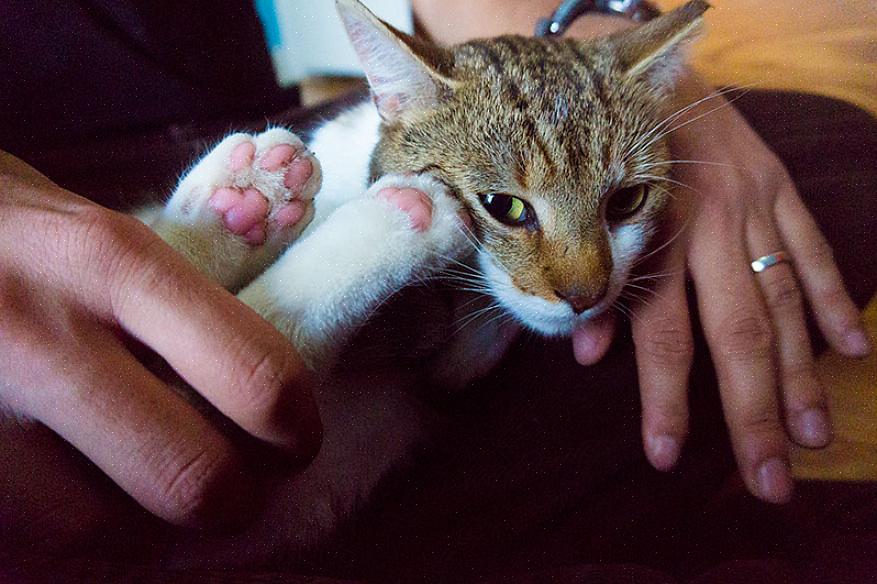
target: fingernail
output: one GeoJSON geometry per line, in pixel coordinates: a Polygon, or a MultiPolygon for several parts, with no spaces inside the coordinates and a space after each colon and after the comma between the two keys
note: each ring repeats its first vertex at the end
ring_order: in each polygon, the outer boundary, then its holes
{"type": "Polygon", "coordinates": [[[803,445],[812,448],[818,448],[827,445],[831,438],[831,431],[829,419],[823,411],[817,408],[813,408],[804,412],[799,419],[799,428],[803,445]]]}
{"type": "Polygon", "coordinates": [[[791,498],[792,491],[793,487],[788,465],[785,461],[779,458],[772,458],[763,463],[757,471],[756,479],[758,491],[761,498],[769,502],[779,504],[788,502],[791,498]]]}
{"type": "Polygon", "coordinates": [[[649,445],[651,462],[658,470],[665,471],[671,470],[675,465],[679,457],[680,449],[678,441],[674,438],[668,435],[649,437],[649,445]]]}
{"type": "Polygon", "coordinates": [[[872,350],[872,344],[866,332],[862,329],[858,329],[847,334],[845,341],[846,346],[848,351],[862,357],[869,355],[872,350]]]}

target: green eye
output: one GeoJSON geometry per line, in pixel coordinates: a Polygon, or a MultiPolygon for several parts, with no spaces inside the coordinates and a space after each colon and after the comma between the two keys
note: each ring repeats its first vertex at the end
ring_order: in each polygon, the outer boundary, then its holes
{"type": "Polygon", "coordinates": [[[481,203],[490,214],[499,221],[505,224],[515,226],[522,226],[536,217],[527,203],[517,197],[501,194],[489,194],[480,196],[481,203]]]}
{"type": "Polygon", "coordinates": [[[648,186],[644,184],[640,184],[635,186],[619,189],[610,196],[606,208],[606,213],[607,219],[615,221],[626,219],[634,214],[642,208],[648,196],[648,186]]]}

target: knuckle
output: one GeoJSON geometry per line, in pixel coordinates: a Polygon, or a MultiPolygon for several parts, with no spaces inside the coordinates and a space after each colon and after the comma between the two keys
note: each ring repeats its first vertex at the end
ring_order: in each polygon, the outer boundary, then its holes
{"type": "Polygon", "coordinates": [[[814,405],[823,400],[821,388],[812,359],[807,361],[783,367],[782,378],[783,391],[787,398],[795,401],[802,402],[806,405],[814,405]]]}
{"type": "Polygon", "coordinates": [[[643,413],[647,426],[653,428],[656,434],[668,434],[682,436],[687,434],[688,426],[688,409],[685,399],[681,398],[676,400],[666,397],[662,399],[650,400],[643,413]]]}
{"type": "Polygon", "coordinates": [[[737,314],[732,316],[723,328],[718,340],[718,349],[725,358],[747,360],[754,358],[769,358],[773,349],[773,333],[766,318],[758,316],[737,314]]]}
{"type": "Polygon", "coordinates": [[[67,232],[66,237],[59,238],[65,247],[62,251],[70,263],[84,272],[110,274],[114,273],[126,258],[142,249],[142,243],[150,237],[143,234],[149,230],[133,218],[99,207],[93,206],[76,213],[71,222],[63,227],[67,232]]]}
{"type": "Polygon", "coordinates": [[[651,324],[650,330],[646,332],[641,342],[642,348],[651,361],[660,365],[676,367],[689,363],[692,357],[694,349],[692,337],[689,329],[670,319],[661,319],[651,324]]]}
{"type": "Polygon", "coordinates": [[[266,350],[259,356],[248,360],[241,369],[242,373],[240,388],[240,394],[246,408],[260,422],[266,423],[276,419],[281,409],[284,388],[288,385],[290,368],[283,352],[279,351],[266,350]]]}
{"type": "Polygon", "coordinates": [[[164,503],[166,519],[178,524],[195,524],[202,520],[211,512],[214,505],[216,492],[226,478],[230,463],[227,458],[207,449],[201,449],[169,466],[169,471],[157,480],[158,493],[164,503]]]}
{"type": "Polygon", "coordinates": [[[739,431],[754,440],[764,440],[775,436],[784,434],[777,412],[773,409],[766,406],[758,407],[754,412],[748,412],[740,422],[739,427],[739,431]]]}
{"type": "Polygon", "coordinates": [[[714,200],[708,198],[703,204],[703,210],[710,224],[710,228],[714,230],[739,232],[742,228],[745,214],[743,206],[736,204],[736,201],[730,201],[724,198],[718,198],[714,200]]]}
{"type": "Polygon", "coordinates": [[[767,304],[771,309],[783,311],[798,310],[802,308],[802,296],[797,282],[794,276],[789,272],[779,277],[765,282],[763,282],[762,287],[767,304]]]}

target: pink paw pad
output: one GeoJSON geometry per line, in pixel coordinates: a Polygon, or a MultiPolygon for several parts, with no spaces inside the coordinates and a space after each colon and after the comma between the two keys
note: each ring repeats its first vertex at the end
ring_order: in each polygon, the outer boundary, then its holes
{"type": "Polygon", "coordinates": [[[412,228],[419,232],[424,232],[431,226],[432,212],[432,201],[423,193],[417,190],[409,188],[388,188],[380,191],[377,196],[393,204],[400,209],[408,214],[412,228]]]}
{"type": "Polygon", "coordinates": [[[278,209],[275,213],[273,219],[278,225],[279,227],[284,228],[292,226],[299,222],[305,214],[305,204],[300,201],[293,201],[278,209]]]}
{"type": "Polygon", "coordinates": [[[311,161],[306,158],[299,158],[292,161],[284,177],[284,185],[294,192],[300,192],[310,179],[313,174],[313,165],[311,161]]]}
{"type": "Polygon", "coordinates": [[[252,142],[243,142],[235,147],[232,151],[229,162],[230,168],[233,172],[238,172],[243,170],[251,165],[255,156],[256,148],[252,142]]]}
{"type": "Polygon", "coordinates": [[[223,216],[223,224],[231,232],[242,237],[251,245],[255,246],[262,245],[266,239],[266,219],[269,209],[269,204],[266,198],[256,189],[247,189],[243,191],[231,188],[218,188],[210,199],[209,206],[223,216]]]}
{"type": "Polygon", "coordinates": [[[291,162],[296,155],[297,151],[293,146],[286,144],[281,144],[270,149],[263,155],[260,161],[260,166],[264,169],[270,171],[276,171],[291,162]]]}

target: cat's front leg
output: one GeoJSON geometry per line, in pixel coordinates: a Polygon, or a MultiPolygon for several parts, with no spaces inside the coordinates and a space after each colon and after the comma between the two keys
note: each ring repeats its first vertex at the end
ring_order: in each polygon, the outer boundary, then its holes
{"type": "Polygon", "coordinates": [[[253,308],[290,338],[311,366],[319,370],[332,362],[339,348],[344,345],[355,331],[382,303],[412,280],[427,277],[439,271],[464,252],[469,244],[461,224],[461,207],[442,183],[428,176],[390,175],[378,181],[361,197],[344,204],[239,294],[239,298],[253,308]]]}
{"type": "Polygon", "coordinates": [[[257,135],[235,134],[228,136],[192,168],[181,181],[171,198],[151,226],[166,241],[202,271],[227,288],[237,289],[260,272],[293,240],[300,235],[313,216],[312,200],[321,183],[320,165],[296,135],[284,129],[275,128],[257,135]]]}

